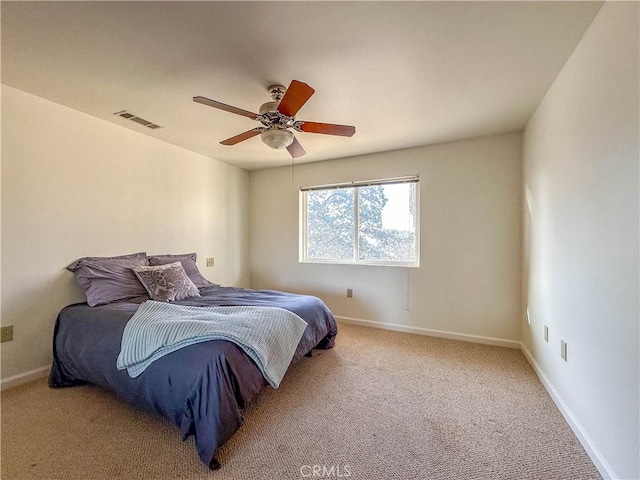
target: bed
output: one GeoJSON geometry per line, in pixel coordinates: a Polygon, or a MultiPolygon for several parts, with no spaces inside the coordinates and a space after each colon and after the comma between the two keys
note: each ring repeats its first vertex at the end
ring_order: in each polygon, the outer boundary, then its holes
{"type": "MultiPolygon", "coordinates": [[[[53,361],[49,381],[50,387],[67,387],[89,383],[114,391],[123,400],[137,407],[166,417],[180,429],[183,440],[193,434],[199,458],[213,470],[221,467],[215,456],[216,450],[230,438],[243,422],[242,411],[268,384],[255,362],[235,343],[225,340],[211,340],[187,346],[159,358],[149,365],[141,375],[133,378],[124,370],[119,370],[116,366],[125,327],[141,305],[151,299],[148,294],[135,297],[94,306],[84,303],[67,306],[59,314],[55,326],[53,344],[53,361]]],[[[295,363],[315,348],[326,349],[332,348],[337,334],[337,327],[332,314],[323,302],[315,297],[268,290],[253,290],[208,284],[198,286],[199,295],[175,301],[171,304],[195,307],[228,306],[254,306],[275,307],[295,313],[307,323],[290,363],[295,363]]]]}

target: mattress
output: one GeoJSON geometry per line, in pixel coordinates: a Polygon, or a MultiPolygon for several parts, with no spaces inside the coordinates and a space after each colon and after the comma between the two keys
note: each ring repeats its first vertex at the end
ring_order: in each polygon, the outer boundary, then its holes
{"type": "MultiPolygon", "coordinates": [[[[187,346],[158,359],[148,366],[142,375],[132,379],[125,370],[117,370],[116,363],[125,326],[147,297],[140,297],[129,300],[90,308],[86,303],[65,307],[58,316],[54,333],[52,370],[49,379],[50,387],[67,387],[89,383],[109,389],[125,401],[137,407],[163,416],[171,421],[181,430],[183,440],[193,434],[200,459],[214,469],[220,466],[215,457],[215,451],[230,438],[243,422],[242,410],[267,384],[258,366],[239,346],[226,340],[213,340],[187,346]]],[[[337,328],[334,318],[327,306],[317,297],[267,290],[253,290],[229,287],[209,286],[200,289],[201,297],[194,297],[174,303],[179,305],[200,306],[263,306],[283,308],[300,316],[308,324],[293,354],[293,364],[316,348],[326,349],[334,347],[337,328]]]]}

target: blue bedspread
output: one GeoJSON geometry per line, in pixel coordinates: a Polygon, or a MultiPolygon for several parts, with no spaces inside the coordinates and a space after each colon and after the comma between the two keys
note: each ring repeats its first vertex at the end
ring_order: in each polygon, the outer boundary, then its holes
{"type": "MultiPolygon", "coordinates": [[[[231,437],[243,422],[242,410],[267,384],[258,367],[237,345],[223,340],[213,340],[189,346],[158,359],[149,366],[143,375],[132,379],[126,371],[115,368],[125,324],[148,297],[140,297],[132,300],[95,307],[79,304],[64,308],[59,314],[54,332],[53,363],[48,383],[53,387],[66,387],[90,382],[112,390],[128,403],[166,417],[180,428],[184,439],[191,435],[195,436],[197,450],[202,461],[211,466],[217,463],[214,458],[215,450],[231,437]]],[[[204,306],[222,306],[247,305],[280,307],[295,313],[308,323],[293,356],[292,363],[297,361],[314,348],[332,348],[337,331],[335,319],[322,301],[315,297],[272,291],[261,291],[213,286],[200,289],[202,297],[193,297],[176,303],[181,305],[204,306]]]]}
{"type": "Polygon", "coordinates": [[[215,306],[199,307],[178,305],[150,300],[142,303],[125,327],[116,366],[120,370],[126,369],[131,377],[136,377],[142,374],[152,362],[179,349],[198,343],[211,340],[226,340],[235,343],[256,363],[268,383],[274,388],[278,387],[290,363],[307,323],[294,313],[277,307],[255,306],[215,306]]]}

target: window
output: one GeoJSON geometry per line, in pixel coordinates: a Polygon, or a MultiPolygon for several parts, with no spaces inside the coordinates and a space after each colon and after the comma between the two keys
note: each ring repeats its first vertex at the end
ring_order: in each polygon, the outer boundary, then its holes
{"type": "Polygon", "coordinates": [[[301,203],[300,261],[305,262],[346,263],[411,266],[419,266],[419,176],[335,185],[304,187],[300,189],[301,203]]]}

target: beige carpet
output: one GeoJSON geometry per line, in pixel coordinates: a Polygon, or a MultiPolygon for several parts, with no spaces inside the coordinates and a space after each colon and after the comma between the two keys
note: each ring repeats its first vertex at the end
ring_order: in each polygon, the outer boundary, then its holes
{"type": "Polygon", "coordinates": [[[218,454],[223,469],[212,473],[198,459],[192,439],[182,443],[178,429],[164,420],[132,409],[107,392],[92,386],[50,390],[43,380],[2,392],[1,471],[2,480],[23,479],[294,479],[315,478],[392,479],[571,479],[584,480],[601,478],[524,357],[515,350],[341,324],[336,348],[307,357],[290,369],[279,390],[268,389],[246,413],[246,423],[218,454]]]}

